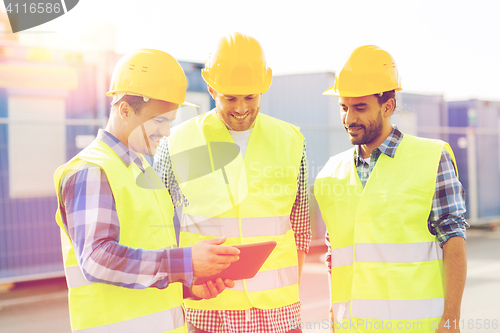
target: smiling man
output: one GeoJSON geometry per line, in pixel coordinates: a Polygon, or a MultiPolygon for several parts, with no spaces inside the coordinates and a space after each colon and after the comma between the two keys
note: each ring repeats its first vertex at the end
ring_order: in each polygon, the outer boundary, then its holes
{"type": "Polygon", "coordinates": [[[463,216],[465,211],[464,190],[458,178],[454,156],[449,145],[443,141],[419,138],[403,133],[390,123],[390,118],[396,107],[396,91],[402,90],[396,65],[389,53],[373,45],[355,48],[335,78],[335,85],[323,94],[339,97],[340,118],[354,148],[332,157],[318,175],[315,182],[315,195],[328,230],[327,235],[328,252],[327,261],[331,277],[331,310],[336,332],[402,332],[411,327],[413,332],[460,332],[455,325],[460,319],[460,305],[466,277],[466,257],[465,230],[468,225],[463,216]]]}
{"type": "Polygon", "coordinates": [[[186,300],[188,325],[190,332],[232,332],[273,333],[298,332],[293,323],[300,322],[299,279],[305,254],[308,250],[311,236],[307,190],[307,173],[304,137],[296,126],[260,113],[261,95],[269,89],[272,79],[272,71],[267,66],[261,46],[254,38],[238,33],[234,33],[221,39],[215,52],[211,54],[202,73],[215,104],[215,109],[175,127],[169,140],[163,140],[155,157],[155,167],[169,187],[176,206],[183,205],[180,240],[181,246],[191,246],[193,242],[218,236],[227,236],[227,245],[252,243],[270,240],[277,240],[277,246],[254,278],[237,281],[235,286],[211,300],[186,300]]]}
{"type": "Polygon", "coordinates": [[[178,62],[168,54],[159,50],[142,49],[127,54],[116,64],[108,96],[114,96],[106,129],[98,131],[97,137],[90,145],[55,172],[55,183],[59,205],[56,218],[62,232],[62,243],[65,272],[69,290],[70,321],[73,332],[121,332],[183,332],[187,330],[182,304],[184,291],[186,297],[213,298],[226,288],[234,286],[233,281],[219,279],[195,286],[191,284],[194,277],[205,277],[218,273],[238,259],[239,249],[218,245],[224,242],[224,238],[202,241],[185,248],[178,248],[172,219],[173,207],[168,192],[143,155],[153,155],[161,137],[170,135],[170,123],[176,116],[178,105],[193,105],[184,101],[187,83],[184,73],[178,62]]]}

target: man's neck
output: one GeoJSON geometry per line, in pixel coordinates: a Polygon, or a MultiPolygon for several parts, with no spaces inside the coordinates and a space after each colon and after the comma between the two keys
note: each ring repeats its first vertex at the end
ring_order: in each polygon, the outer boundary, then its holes
{"type": "Polygon", "coordinates": [[[113,124],[110,119],[107,124],[105,128],[106,131],[111,134],[121,142],[128,148],[129,147],[128,142],[128,135],[124,135],[123,131],[117,130],[117,127],[121,125],[119,125],[113,124]]]}
{"type": "Polygon", "coordinates": [[[363,159],[365,159],[371,156],[372,151],[380,146],[387,138],[392,132],[394,127],[390,126],[389,127],[385,129],[381,135],[374,141],[368,144],[359,145],[359,151],[363,159]]]}

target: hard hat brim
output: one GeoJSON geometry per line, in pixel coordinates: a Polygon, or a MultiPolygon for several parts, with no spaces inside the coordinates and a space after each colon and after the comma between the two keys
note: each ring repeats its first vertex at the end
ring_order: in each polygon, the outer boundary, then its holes
{"type": "Polygon", "coordinates": [[[195,104],[185,101],[179,105],[186,106],[187,106],[199,108],[199,106],[195,104]]]}
{"type": "Polygon", "coordinates": [[[366,91],[362,93],[358,92],[353,92],[345,91],[339,92],[334,88],[336,87],[332,87],[328,89],[323,92],[323,95],[327,96],[346,97],[360,97],[367,96],[393,90],[397,92],[402,90],[402,87],[398,86],[400,87],[393,88],[389,88],[385,90],[381,91],[366,92],[366,91]]]}
{"type": "Polygon", "coordinates": [[[202,70],[202,77],[208,85],[212,87],[216,91],[221,94],[226,95],[240,95],[261,94],[266,93],[269,89],[271,85],[272,81],[272,70],[268,67],[268,71],[265,76],[263,81],[259,84],[250,84],[246,86],[226,84],[227,85],[219,84],[209,77],[205,70],[202,70]]]}
{"type": "MultiPolygon", "coordinates": [[[[105,96],[112,97],[116,94],[122,93],[127,95],[144,97],[154,99],[161,100],[164,100],[158,98],[146,96],[145,95],[137,94],[126,91],[120,91],[114,90],[116,91],[108,91],[105,96]]],[[[166,102],[178,104],[184,106],[196,107],[198,108],[199,106],[195,104],[185,101],[181,103],[173,101],[169,101],[165,100],[166,102]]]]}

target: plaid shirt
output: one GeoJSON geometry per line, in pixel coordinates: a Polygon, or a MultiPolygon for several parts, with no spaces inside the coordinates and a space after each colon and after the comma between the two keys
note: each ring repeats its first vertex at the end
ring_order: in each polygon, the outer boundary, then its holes
{"type": "MultiPolygon", "coordinates": [[[[465,192],[463,186],[456,177],[455,170],[451,156],[444,148],[443,150],[438,168],[434,195],[431,209],[428,220],[428,227],[431,234],[436,235],[440,243],[441,247],[452,237],[462,237],[466,239],[465,229],[470,226],[465,220],[463,215],[465,212],[465,192]]],[[[392,158],[395,156],[396,150],[403,137],[403,133],[394,127],[391,133],[381,145],[372,151],[369,163],[365,163],[359,151],[359,146],[355,146],[355,154],[354,158],[358,174],[363,187],[364,187],[379,157],[382,153],[392,158]]],[[[329,272],[331,268],[331,251],[328,232],[326,233],[326,243],[328,247],[328,251],[325,259],[329,272]]]]}
{"type": "MultiPolygon", "coordinates": [[[[295,320],[300,321],[300,302],[280,308],[274,309],[263,309],[253,308],[246,310],[209,310],[187,309],[187,318],[190,323],[202,330],[214,333],[242,332],[257,333],[284,333],[292,330],[291,323],[295,320]]],[[[297,179],[298,189],[296,197],[290,216],[291,226],[294,231],[296,246],[298,250],[308,252],[312,236],[310,225],[307,172],[306,141],[304,140],[302,157],[299,174],[297,179]]],[[[167,138],[163,138],[155,156],[154,168],[168,186],[175,208],[183,204],[187,207],[189,203],[182,193],[174,174],[170,157],[167,138]]]]}
{"type": "MultiPolygon", "coordinates": [[[[133,289],[143,289],[148,287],[165,288],[172,282],[183,282],[190,283],[193,275],[192,270],[191,247],[159,250],[147,250],[131,248],[120,244],[120,223],[116,210],[114,198],[108,181],[105,172],[97,165],[83,161],[79,161],[75,168],[66,174],[61,181],[61,200],[60,204],[62,219],[73,245],[74,251],[80,267],[86,279],[90,281],[111,284],[133,289]]],[[[145,169],[140,157],[130,150],[121,142],[109,133],[100,129],[96,139],[103,142],[113,149],[127,167],[133,162],[145,173],[145,169]]]]}

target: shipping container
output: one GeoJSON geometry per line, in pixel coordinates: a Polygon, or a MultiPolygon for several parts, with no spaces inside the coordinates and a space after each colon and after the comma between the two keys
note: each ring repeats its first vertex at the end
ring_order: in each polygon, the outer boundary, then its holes
{"type": "Polygon", "coordinates": [[[417,136],[435,139],[447,140],[447,134],[441,130],[441,127],[446,126],[447,105],[442,95],[432,95],[418,94],[403,92],[397,93],[397,107],[391,119],[392,123],[397,125],[402,132],[417,136]]]}
{"type": "Polygon", "coordinates": [[[448,102],[448,122],[450,129],[454,129],[450,135],[449,143],[454,151],[460,176],[460,180],[464,186],[466,194],[467,214],[468,219],[471,224],[479,224],[492,222],[500,220],[500,129],[500,102],[473,100],[448,102]]]}

